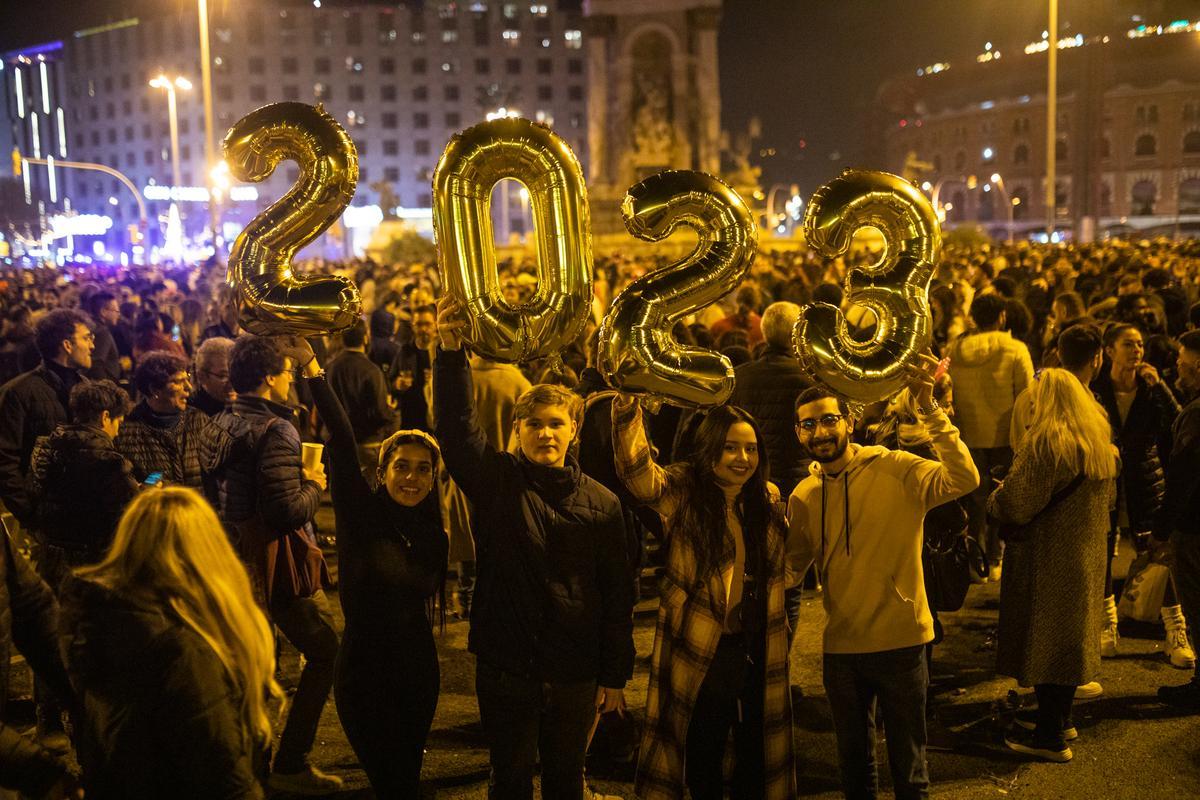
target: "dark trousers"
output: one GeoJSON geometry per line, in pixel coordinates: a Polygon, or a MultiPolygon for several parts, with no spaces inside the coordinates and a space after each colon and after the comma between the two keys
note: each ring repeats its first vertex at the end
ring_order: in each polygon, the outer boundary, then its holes
{"type": "Polygon", "coordinates": [[[274,767],[275,772],[290,773],[304,770],[315,739],[321,714],[333,684],[338,642],[327,600],[323,591],[306,598],[276,598],[270,605],[270,619],[306,660],[281,737],[274,767]]]}
{"type": "Polygon", "coordinates": [[[877,702],[882,712],[896,800],[928,797],[929,780],[925,752],[927,734],[925,712],[928,677],[924,645],[887,651],[857,654],[824,654],[823,673],[825,689],[831,708],[837,741],[839,764],[845,796],[851,800],[873,800],[878,794],[878,768],[876,762],[875,714],[877,702]]]}
{"type": "Polygon", "coordinates": [[[1042,744],[1050,744],[1060,748],[1064,745],[1063,730],[1071,725],[1071,710],[1076,689],[1074,685],[1038,684],[1034,688],[1038,703],[1038,709],[1035,733],[1035,741],[1042,744]]]}
{"type": "Polygon", "coordinates": [[[968,515],[968,527],[970,535],[983,546],[990,564],[995,565],[1000,563],[1003,551],[1003,545],[996,527],[988,523],[986,512],[987,499],[996,485],[990,474],[993,467],[1002,467],[1006,469],[1012,465],[1013,453],[1011,447],[997,447],[995,448],[970,448],[971,455],[981,478],[979,487],[963,499],[968,515]]]}
{"type": "MultiPolygon", "coordinates": [[[[1179,601],[1189,625],[1200,625],[1200,535],[1189,535],[1174,533],[1171,537],[1174,553],[1174,560],[1171,568],[1179,601]]],[[[1195,673],[1196,679],[1200,681],[1200,660],[1198,660],[1195,673]]]]}
{"type": "Polygon", "coordinates": [[[595,705],[596,682],[548,683],[506,672],[477,659],[476,690],[482,723],[489,748],[491,772],[488,797],[492,800],[530,800],[533,795],[532,778],[540,754],[542,797],[558,800],[583,800],[585,757],[588,735],[597,713],[595,705]]]}
{"type": "Polygon", "coordinates": [[[685,756],[685,780],[693,800],[720,800],[724,797],[723,760],[727,742],[732,730],[735,757],[730,796],[735,800],[756,800],[765,796],[764,697],[764,663],[761,644],[752,654],[742,634],[722,636],[698,693],[687,733],[685,756]]]}

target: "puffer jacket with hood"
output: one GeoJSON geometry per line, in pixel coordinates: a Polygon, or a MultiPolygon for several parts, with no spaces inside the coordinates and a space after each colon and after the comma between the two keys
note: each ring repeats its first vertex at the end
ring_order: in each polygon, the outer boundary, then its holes
{"type": "Polygon", "coordinates": [[[258,778],[265,760],[264,744],[254,740],[241,718],[241,687],[236,687],[214,651],[198,633],[169,611],[136,603],[96,583],[72,578],[63,588],[60,646],[80,706],[76,719],[76,742],[88,800],[156,800],[169,797],[175,800],[247,800],[264,796],[258,778]]]}
{"type": "Polygon", "coordinates": [[[954,381],[954,403],[957,423],[963,441],[972,449],[1005,447],[1009,445],[1012,410],[1018,395],[1032,382],[1034,373],[1031,356],[1025,344],[1015,339],[1006,331],[992,331],[965,335],[952,342],[946,353],[951,358],[950,371],[954,381]]]}
{"type": "Polygon", "coordinates": [[[934,628],[924,587],[921,563],[924,519],[928,510],[968,494],[978,486],[979,476],[969,452],[944,411],[920,417],[940,461],[931,461],[912,454],[879,446],[850,445],[852,456],[848,466],[835,476],[826,475],[820,462],[812,462],[809,475],[796,488],[788,503],[789,555],[802,570],[815,560],[824,586],[823,600],[827,618],[824,634],[824,653],[872,653],[924,644],[934,640],[934,628]]]}

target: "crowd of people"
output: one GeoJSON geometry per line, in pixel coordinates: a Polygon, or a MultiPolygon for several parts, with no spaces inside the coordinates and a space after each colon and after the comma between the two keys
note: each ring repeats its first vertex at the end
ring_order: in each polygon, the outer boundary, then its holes
{"type": "MultiPolygon", "coordinates": [[[[872,337],[877,321],[842,292],[847,271],[876,258],[869,248],[831,260],[803,250],[760,253],[749,277],[732,295],[674,326],[679,342],[721,351],[736,367],[732,401],[703,411],[648,405],[607,385],[596,367],[597,326],[618,291],[665,261],[633,256],[596,259],[593,316],[577,340],[554,358],[511,366],[469,351],[463,308],[442,294],[435,264],[307,263],[305,269],[354,277],[367,313],[349,331],[309,340],[243,333],[219,263],[178,270],[10,270],[0,273],[0,497],[10,525],[0,556],[0,663],[17,648],[34,671],[38,729],[27,735],[0,723],[0,785],[36,798],[258,798],[268,789],[314,796],[336,791],[343,782],[311,763],[318,722],[331,692],[345,735],[379,798],[418,797],[423,756],[439,697],[438,635],[450,617],[467,620],[493,799],[531,798],[536,772],[545,798],[593,798],[583,767],[599,718],[626,711],[625,687],[634,674],[633,614],[645,568],[658,573],[658,615],[635,784],[641,798],[787,798],[797,795],[790,660],[803,586],[816,587],[824,603],[823,674],[846,797],[877,796],[876,717],[882,718],[896,797],[928,797],[929,670],[943,615],[962,606],[954,581],[1000,582],[996,672],[1035,690],[1037,711],[1016,714],[1004,743],[1026,757],[1062,763],[1074,755],[1073,701],[1101,694],[1100,660],[1121,650],[1112,563],[1123,542],[1166,575],[1155,599],[1168,663],[1193,675],[1157,689],[1163,703],[1200,714],[1200,672],[1187,629],[1200,607],[1200,242],[1108,242],[1084,245],[947,245],[930,287],[932,349],[907,367],[908,383],[894,398],[860,409],[810,380],[791,351],[791,331],[807,302],[841,306],[854,337],[872,337]],[[300,681],[281,719],[277,636],[303,655],[300,681]],[[328,550],[336,548],[342,631],[330,611],[328,550]],[[316,530],[323,500],[332,502],[335,529],[316,530]],[[943,559],[976,543],[983,559],[943,559]]],[[[533,261],[501,264],[504,298],[519,305],[537,290],[533,261]]]]}

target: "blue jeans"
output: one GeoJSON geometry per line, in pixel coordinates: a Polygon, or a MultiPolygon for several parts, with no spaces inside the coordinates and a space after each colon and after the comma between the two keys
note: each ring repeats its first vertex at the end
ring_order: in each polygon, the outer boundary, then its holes
{"type": "Polygon", "coordinates": [[[857,654],[824,654],[823,665],[824,686],[831,709],[837,740],[839,763],[845,797],[851,800],[873,800],[878,794],[878,769],[876,761],[875,714],[877,702],[882,712],[896,800],[928,797],[929,778],[925,754],[926,740],[925,712],[928,676],[924,645],[918,645],[889,651],[857,654]]]}

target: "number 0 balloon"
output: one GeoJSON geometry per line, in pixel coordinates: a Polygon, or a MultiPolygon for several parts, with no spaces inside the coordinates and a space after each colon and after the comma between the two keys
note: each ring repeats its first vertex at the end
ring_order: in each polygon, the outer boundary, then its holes
{"type": "Polygon", "coordinates": [[[231,172],[238,180],[259,182],[270,176],[281,161],[292,158],[300,165],[300,178],[290,191],[258,216],[238,236],[229,255],[228,282],[235,291],[242,326],[253,333],[313,335],[343,330],[353,325],[362,313],[360,296],[354,282],[339,276],[302,278],[293,275],[291,264],[294,254],[315,239],[339,217],[354,195],[358,176],[357,152],[346,132],[322,107],[293,102],[283,102],[261,107],[239,120],[225,136],[223,147],[231,172]]]}
{"type": "Polygon", "coordinates": [[[546,127],[519,117],[484,122],[454,136],[441,156],[434,175],[434,221],[439,253],[439,267],[447,293],[463,306],[469,327],[464,337],[476,352],[499,362],[521,362],[557,353],[577,337],[586,321],[592,301],[592,258],[589,210],[581,166],[566,142],[546,127]],[[493,187],[506,177],[519,180],[527,188],[533,212],[538,253],[538,287],[530,301],[515,308],[502,295],[497,268],[490,211],[493,187]]]}
{"type": "Polygon", "coordinates": [[[885,246],[881,260],[869,269],[850,269],[845,282],[847,300],[870,309],[878,320],[874,336],[867,342],[852,338],[841,310],[827,303],[816,303],[805,306],[793,332],[793,346],[805,370],[822,384],[851,401],[869,403],[889,397],[908,383],[905,369],[932,341],[927,293],[940,250],[940,233],[936,215],[928,199],[908,181],[888,173],[848,170],[813,194],[803,224],[809,247],[828,259],[846,252],[855,233],[865,227],[876,227],[883,235],[885,246]]]}

